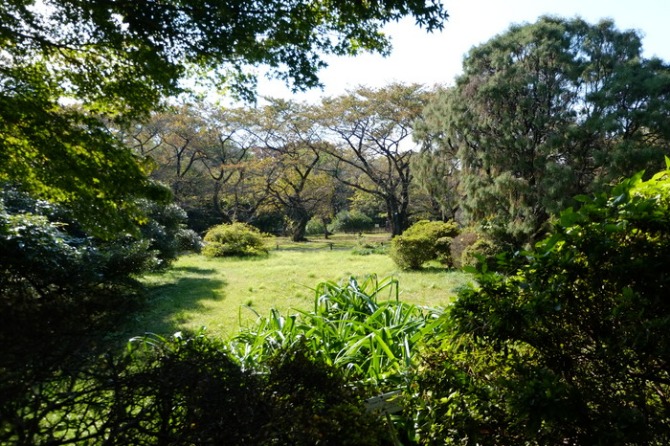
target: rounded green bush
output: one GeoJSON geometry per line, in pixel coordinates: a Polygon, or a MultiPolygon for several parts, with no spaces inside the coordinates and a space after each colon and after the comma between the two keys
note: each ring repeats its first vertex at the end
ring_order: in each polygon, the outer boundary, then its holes
{"type": "Polygon", "coordinates": [[[459,269],[466,265],[462,265],[463,253],[464,251],[480,239],[484,237],[482,233],[473,227],[463,228],[460,234],[453,238],[450,245],[450,252],[454,267],[459,269]]]}
{"type": "Polygon", "coordinates": [[[477,267],[482,264],[482,261],[486,262],[487,266],[491,268],[494,262],[494,257],[501,252],[501,247],[489,238],[479,238],[473,243],[467,246],[462,252],[460,260],[461,267],[469,267],[467,266],[477,267]]]}
{"type": "Polygon", "coordinates": [[[204,238],[205,245],[202,250],[203,255],[210,257],[251,256],[266,255],[268,251],[264,243],[262,235],[259,230],[245,223],[232,223],[219,225],[212,227],[207,233],[204,238]]]}
{"type": "Polygon", "coordinates": [[[391,246],[390,255],[394,262],[402,269],[420,269],[422,264],[434,258],[432,250],[433,246],[433,240],[425,236],[397,236],[392,241],[391,246]]]}
{"type": "Polygon", "coordinates": [[[311,218],[307,224],[305,230],[305,234],[309,236],[323,235],[327,231],[327,227],[320,219],[311,218]]]}
{"type": "Polygon", "coordinates": [[[395,263],[403,269],[420,269],[425,262],[432,260],[437,260],[448,267],[452,266],[452,262],[450,250],[451,241],[459,232],[458,225],[452,222],[427,221],[423,220],[416,223],[409,228],[400,236],[395,237],[392,241],[390,254],[395,263]]]}

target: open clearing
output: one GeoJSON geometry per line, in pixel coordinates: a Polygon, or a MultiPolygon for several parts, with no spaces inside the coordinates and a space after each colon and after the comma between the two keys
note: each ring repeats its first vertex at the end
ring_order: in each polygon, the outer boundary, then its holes
{"type": "Polygon", "coordinates": [[[350,250],[325,250],[272,250],[269,256],[255,259],[209,258],[199,255],[181,256],[167,272],[145,276],[143,280],[150,292],[150,299],[146,308],[134,315],[123,334],[138,335],[149,332],[165,335],[184,330],[194,331],[206,326],[207,332],[216,336],[228,337],[255,320],[259,314],[265,316],[274,308],[284,313],[296,310],[310,310],[314,303],[314,289],[318,283],[326,281],[343,282],[353,276],[362,279],[369,275],[376,275],[380,280],[390,276],[399,280],[400,300],[424,306],[438,307],[447,305],[458,288],[471,281],[471,275],[462,272],[445,270],[438,266],[429,266],[421,271],[414,272],[401,271],[386,254],[357,255],[350,250]]]}

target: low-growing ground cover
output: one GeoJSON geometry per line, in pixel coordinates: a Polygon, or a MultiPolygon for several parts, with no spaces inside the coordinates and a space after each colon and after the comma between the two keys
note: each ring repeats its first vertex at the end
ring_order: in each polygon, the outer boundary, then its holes
{"type": "Polygon", "coordinates": [[[470,281],[470,274],[445,270],[437,266],[411,272],[401,271],[386,254],[357,255],[348,249],[310,249],[309,245],[303,245],[305,249],[287,249],[286,244],[274,250],[266,257],[250,259],[226,258],[211,259],[200,255],[182,255],[166,273],[145,276],[143,280],[150,292],[150,298],[145,310],[134,315],[123,334],[135,335],[147,332],[169,334],[182,330],[197,330],[204,326],[210,334],[228,337],[257,319],[258,315],[267,316],[273,308],[285,313],[292,309],[311,309],[314,301],[314,287],[325,281],[344,282],[351,276],[362,278],[374,274],[381,278],[391,276],[399,279],[400,299],[409,303],[433,307],[446,305],[455,294],[456,289],[470,281]]]}

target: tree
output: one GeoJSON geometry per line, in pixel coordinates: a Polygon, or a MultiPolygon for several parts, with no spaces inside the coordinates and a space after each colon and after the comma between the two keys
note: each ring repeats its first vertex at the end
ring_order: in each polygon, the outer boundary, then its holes
{"type": "Polygon", "coordinates": [[[438,88],[432,95],[420,118],[414,122],[414,140],[422,145],[421,149],[413,159],[411,167],[414,173],[415,181],[420,190],[426,194],[431,210],[444,221],[456,219],[460,209],[459,176],[460,163],[458,159],[458,150],[441,129],[444,106],[443,101],[449,97],[447,90],[438,88]]]}
{"type": "MultiPolygon", "coordinates": [[[[155,113],[147,123],[145,131],[135,133],[132,138],[138,142],[137,149],[154,160],[157,166],[151,173],[151,177],[169,185],[177,202],[183,205],[187,202],[189,196],[196,194],[203,181],[202,162],[206,157],[209,147],[207,123],[202,113],[190,106],[186,105],[177,107],[171,107],[163,112],[155,113]],[[154,144],[148,152],[145,143],[146,138],[151,138],[154,144]]],[[[145,125],[135,125],[136,129],[142,129],[145,125]]]]}
{"type": "Polygon", "coordinates": [[[238,197],[240,184],[245,178],[244,172],[248,159],[251,139],[245,128],[247,111],[240,108],[225,109],[206,105],[201,102],[170,107],[163,111],[154,113],[145,122],[132,124],[123,134],[127,144],[140,154],[151,159],[155,167],[150,173],[150,177],[171,186],[176,201],[194,217],[194,225],[203,230],[222,221],[229,222],[238,220],[239,206],[225,204],[223,194],[238,197]],[[200,214],[209,214],[210,218],[201,221],[200,214]]]}
{"type": "Polygon", "coordinates": [[[361,87],[347,95],[332,99],[325,99],[316,112],[316,118],[336,144],[335,150],[329,150],[329,154],[338,160],[339,164],[332,172],[336,178],[349,186],[380,198],[386,205],[387,216],[393,235],[399,235],[408,225],[409,194],[412,177],[410,170],[410,161],[414,152],[410,146],[413,121],[419,116],[426,100],[426,95],[420,85],[393,84],[377,90],[361,87]]]}
{"type": "Polygon", "coordinates": [[[552,233],[527,254],[526,264],[510,275],[479,274],[478,285],[460,292],[448,315],[447,331],[423,362],[415,389],[422,419],[419,423],[424,443],[483,445],[518,444],[543,445],[586,444],[609,445],[664,445],[670,438],[670,344],[668,340],[670,309],[667,294],[670,278],[666,272],[670,256],[670,170],[664,170],[644,182],[641,173],[615,187],[611,192],[583,198],[580,210],[568,209],[561,214],[552,233]]]}
{"type": "Polygon", "coordinates": [[[609,20],[592,26],[580,19],[568,20],[544,17],[534,24],[513,27],[505,33],[471,50],[464,62],[464,74],[459,77],[455,87],[441,93],[425,111],[425,120],[434,149],[445,154],[446,163],[452,163],[452,154],[456,151],[465,218],[482,224],[499,240],[513,247],[531,244],[546,233],[548,218],[572,203],[571,197],[599,189],[602,185],[645,168],[657,168],[667,145],[670,134],[662,122],[670,117],[670,68],[659,60],[642,59],[640,38],[634,31],[618,31],[609,20]]]}
{"type": "Polygon", "coordinates": [[[270,104],[259,110],[250,111],[249,126],[248,131],[255,136],[257,149],[255,154],[265,180],[265,189],[268,194],[266,205],[277,208],[285,215],[291,236],[294,241],[304,241],[306,226],[310,219],[330,203],[335,192],[333,181],[320,168],[326,158],[328,143],[322,140],[315,124],[306,113],[305,105],[283,100],[271,100],[270,104]]]}
{"type": "Polygon", "coordinates": [[[157,2],[51,0],[45,3],[11,0],[0,5],[0,154],[0,181],[12,181],[34,194],[73,206],[90,227],[99,231],[128,223],[116,214],[119,209],[128,208],[129,220],[141,218],[128,194],[148,196],[153,192],[136,157],[121,148],[97,122],[100,116],[126,122],[154,110],[162,98],[183,92],[186,77],[210,78],[219,86],[228,85],[245,98],[252,94],[254,76],[248,68],[261,65],[269,66],[271,75],[290,81],[296,90],[318,85],[317,71],[324,65],[322,54],[355,54],[367,50],[386,53],[391,44],[380,30],[385,23],[410,15],[429,30],[439,29],[447,15],[439,1],[389,0],[375,3],[266,0],[244,0],[232,2],[169,1],[157,2]],[[80,105],[80,110],[64,109],[63,98],[80,105]]]}

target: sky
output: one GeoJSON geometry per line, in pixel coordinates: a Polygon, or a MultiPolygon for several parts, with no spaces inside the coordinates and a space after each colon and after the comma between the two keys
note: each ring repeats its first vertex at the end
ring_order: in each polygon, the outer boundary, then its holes
{"type": "Polygon", "coordinates": [[[305,93],[293,94],[279,81],[261,80],[258,92],[260,96],[279,97],[311,102],[316,101],[323,96],[334,96],[343,94],[359,85],[380,88],[392,82],[451,85],[457,75],[461,73],[463,56],[474,46],[480,44],[505,31],[513,24],[532,23],[545,14],[567,18],[580,17],[591,23],[596,23],[603,19],[611,19],[620,30],[633,29],[639,31],[643,37],[643,57],[656,56],[670,63],[670,0],[442,0],[450,17],[441,32],[428,33],[417,26],[409,18],[389,25],[384,29],[391,39],[394,49],[389,57],[367,54],[351,57],[327,57],[328,67],[320,72],[320,78],[324,86],[323,90],[315,89],[305,93]]]}

